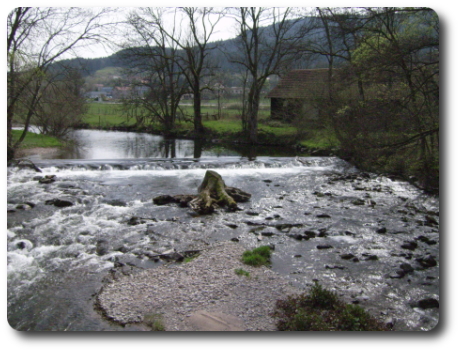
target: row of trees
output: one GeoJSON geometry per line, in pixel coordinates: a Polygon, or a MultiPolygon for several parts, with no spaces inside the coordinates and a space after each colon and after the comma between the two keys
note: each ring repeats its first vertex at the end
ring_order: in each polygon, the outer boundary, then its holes
{"type": "Polygon", "coordinates": [[[308,47],[311,53],[327,57],[329,64],[329,97],[320,102],[326,112],[325,116],[340,142],[342,148],[355,162],[369,169],[393,171],[407,176],[414,173],[424,187],[438,189],[439,165],[439,20],[435,12],[426,8],[387,8],[342,9],[317,8],[317,23],[325,35],[308,47]],[[336,60],[340,60],[339,73],[334,70],[336,60]]]}
{"type": "Polygon", "coordinates": [[[212,53],[219,50],[218,43],[211,41],[217,25],[225,16],[233,18],[236,25],[236,37],[233,50],[223,53],[228,61],[241,67],[241,74],[243,90],[246,94],[243,100],[242,123],[243,131],[250,143],[257,143],[257,118],[262,89],[265,86],[268,76],[286,71],[299,52],[298,45],[305,33],[298,29],[294,30],[302,19],[292,8],[228,8],[224,9],[188,7],[171,9],[159,8],[142,8],[131,13],[128,18],[129,30],[127,34],[128,42],[123,51],[123,57],[130,66],[129,74],[141,76],[137,84],[150,87],[148,97],[127,101],[126,108],[136,113],[137,122],[154,119],[161,122],[167,131],[173,129],[179,112],[179,101],[184,94],[189,93],[193,95],[194,114],[193,118],[195,135],[201,135],[204,131],[201,115],[202,91],[211,88],[212,77],[218,76],[219,64],[212,53]],[[141,111],[146,112],[140,117],[141,111]]]}
{"type": "MultiPolygon", "coordinates": [[[[219,65],[215,58],[224,55],[227,61],[241,68],[239,76],[245,93],[241,117],[243,132],[250,143],[257,144],[258,112],[262,89],[270,75],[280,75],[304,62],[319,57],[326,59],[328,70],[328,95],[317,101],[325,124],[333,130],[343,149],[359,163],[400,163],[400,169],[421,170],[428,182],[439,162],[439,19],[431,9],[423,8],[316,8],[312,11],[296,8],[185,8],[139,8],[129,14],[124,22],[128,29],[124,35],[126,44],[118,56],[128,64],[130,77],[139,77],[135,84],[149,88],[147,96],[129,101],[127,106],[140,125],[159,120],[167,131],[174,129],[179,113],[179,101],[186,92],[193,94],[194,130],[197,137],[204,132],[201,116],[201,97],[217,74],[219,65]],[[224,17],[234,18],[236,38],[232,40],[233,49],[214,55],[219,49],[219,43],[211,41],[218,25],[224,17]]],[[[72,8],[17,8],[8,15],[8,107],[7,111],[9,156],[22,141],[33,118],[38,122],[47,120],[44,132],[58,134],[60,117],[75,120],[81,111],[77,85],[80,79],[74,70],[56,62],[83,44],[107,39],[103,31],[112,25],[104,20],[107,10],[72,8]],[[13,141],[11,135],[13,121],[19,114],[25,121],[24,133],[18,141],[13,141]]]]}

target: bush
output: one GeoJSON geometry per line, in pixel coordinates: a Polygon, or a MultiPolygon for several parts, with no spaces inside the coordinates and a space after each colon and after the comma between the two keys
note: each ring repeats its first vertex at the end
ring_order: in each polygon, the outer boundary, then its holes
{"type": "Polygon", "coordinates": [[[277,326],[278,330],[285,331],[385,331],[389,330],[386,326],[371,316],[362,307],[355,305],[345,304],[339,300],[336,294],[323,288],[316,282],[308,294],[303,294],[296,296],[290,296],[286,299],[277,301],[273,316],[278,319],[277,326]]]}
{"type": "Polygon", "coordinates": [[[270,260],[272,249],[268,246],[261,246],[251,251],[249,250],[244,252],[242,256],[242,259],[243,263],[248,265],[255,266],[268,265],[270,264],[270,260]]]}

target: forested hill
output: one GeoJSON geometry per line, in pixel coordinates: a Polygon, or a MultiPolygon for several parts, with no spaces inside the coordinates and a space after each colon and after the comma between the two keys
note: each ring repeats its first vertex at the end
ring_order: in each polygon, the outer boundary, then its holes
{"type": "MultiPolygon", "coordinates": [[[[75,68],[81,70],[83,77],[92,75],[97,71],[109,67],[114,67],[127,68],[128,63],[126,60],[125,50],[121,50],[107,57],[95,58],[92,59],[78,58],[59,61],[57,64],[75,68]]],[[[232,73],[241,71],[241,66],[230,61],[227,54],[235,52],[239,50],[237,43],[237,38],[222,40],[209,44],[215,49],[210,51],[211,58],[213,65],[225,72],[232,73]]],[[[327,59],[323,56],[317,55],[317,56],[297,61],[294,68],[314,68],[327,67],[327,59]]],[[[309,34],[311,41],[314,37],[318,38],[324,35],[323,29],[316,29],[314,32],[309,34]]],[[[312,20],[311,18],[305,18],[296,25],[293,30],[298,30],[300,26],[309,24],[312,20]]],[[[269,29],[264,32],[269,33],[269,29]]],[[[267,29],[268,27],[263,28],[267,29]]]]}

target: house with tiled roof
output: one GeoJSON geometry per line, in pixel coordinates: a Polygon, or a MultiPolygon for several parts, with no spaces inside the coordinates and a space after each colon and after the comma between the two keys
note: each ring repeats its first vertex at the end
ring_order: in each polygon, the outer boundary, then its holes
{"type": "Polygon", "coordinates": [[[328,94],[329,69],[298,69],[291,71],[281,78],[276,87],[268,93],[267,98],[270,98],[271,103],[271,117],[274,119],[280,119],[288,121],[292,121],[297,116],[302,116],[308,119],[318,119],[320,111],[318,104],[319,100],[327,98],[328,94]]]}

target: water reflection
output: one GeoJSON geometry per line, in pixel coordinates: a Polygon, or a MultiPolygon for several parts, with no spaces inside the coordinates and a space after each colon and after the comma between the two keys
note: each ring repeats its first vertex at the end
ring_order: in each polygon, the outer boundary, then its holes
{"type": "Polygon", "coordinates": [[[162,137],[143,133],[121,132],[90,130],[77,130],[72,133],[71,138],[74,142],[71,147],[62,154],[60,158],[67,159],[103,159],[158,158],[192,158],[196,153],[193,141],[185,140],[167,140],[162,137]]]}
{"type": "Polygon", "coordinates": [[[294,156],[298,154],[291,148],[285,148],[269,146],[254,146],[243,144],[224,145],[206,142],[201,140],[167,139],[161,136],[144,133],[94,130],[74,130],[69,137],[73,142],[64,150],[53,158],[58,159],[78,159],[82,160],[111,159],[168,158],[190,158],[199,159],[203,157],[214,157],[237,156],[254,161],[258,156],[294,156]]]}

